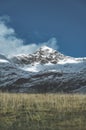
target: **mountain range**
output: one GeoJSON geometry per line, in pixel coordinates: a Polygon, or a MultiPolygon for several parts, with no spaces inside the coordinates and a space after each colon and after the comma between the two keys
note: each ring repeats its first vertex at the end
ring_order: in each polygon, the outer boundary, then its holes
{"type": "Polygon", "coordinates": [[[70,56],[67,56],[47,46],[44,46],[40,48],[34,53],[32,54],[25,54],[15,55],[11,57],[7,57],[1,54],[0,55],[0,90],[3,91],[26,93],[47,93],[45,92],[52,93],[86,93],[86,57],[79,58],[75,58],[70,56]]]}

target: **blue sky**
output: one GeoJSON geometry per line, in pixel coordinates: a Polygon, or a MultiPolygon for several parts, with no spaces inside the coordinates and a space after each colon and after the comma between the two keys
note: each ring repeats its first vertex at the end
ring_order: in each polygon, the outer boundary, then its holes
{"type": "MultiPolygon", "coordinates": [[[[6,26],[9,26],[14,29],[18,37],[24,40],[24,43],[21,44],[26,44],[35,43],[39,45],[40,44],[46,42],[46,44],[48,40],[52,38],[56,38],[57,39],[57,43],[54,44],[54,49],[56,44],[57,44],[56,49],[58,45],[59,47],[59,51],[67,55],[78,57],[86,56],[86,0],[0,0],[0,14],[1,18],[3,16],[5,17],[9,16],[10,22],[6,23],[6,26]]],[[[48,44],[49,46],[49,41],[48,44]]]]}

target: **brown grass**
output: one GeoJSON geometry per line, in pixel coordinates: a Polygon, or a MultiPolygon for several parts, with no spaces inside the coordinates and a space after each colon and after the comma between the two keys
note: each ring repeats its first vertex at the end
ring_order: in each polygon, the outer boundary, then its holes
{"type": "Polygon", "coordinates": [[[4,93],[0,93],[0,130],[85,130],[86,128],[86,97],[85,95],[81,95],[63,94],[14,94],[4,93]]]}

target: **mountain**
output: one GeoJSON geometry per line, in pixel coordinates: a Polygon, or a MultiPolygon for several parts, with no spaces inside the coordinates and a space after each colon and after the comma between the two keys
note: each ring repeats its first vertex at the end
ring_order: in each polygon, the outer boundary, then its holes
{"type": "Polygon", "coordinates": [[[56,63],[61,59],[63,59],[67,57],[62,54],[54,50],[53,49],[46,46],[44,46],[42,47],[35,52],[35,53],[28,55],[24,55],[16,56],[12,58],[12,61],[17,64],[32,64],[37,62],[38,63],[42,64],[49,63],[49,62],[52,63],[56,63]]]}
{"type": "Polygon", "coordinates": [[[14,56],[10,58],[6,58],[4,55],[0,55],[0,89],[1,91],[18,92],[37,93],[54,92],[77,93],[77,92],[82,93],[86,93],[86,57],[80,58],[76,58],[64,55],[57,51],[53,49],[46,46],[44,46],[40,48],[34,53],[32,54],[23,54],[14,56]]]}

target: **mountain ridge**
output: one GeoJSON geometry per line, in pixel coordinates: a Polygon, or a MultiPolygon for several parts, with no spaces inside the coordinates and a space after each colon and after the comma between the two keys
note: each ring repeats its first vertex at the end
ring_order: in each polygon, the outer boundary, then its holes
{"type": "Polygon", "coordinates": [[[86,86],[86,58],[76,58],[68,56],[66,56],[59,52],[53,49],[46,46],[44,46],[40,48],[34,53],[32,54],[23,54],[11,57],[12,58],[7,58],[4,56],[0,55],[3,60],[4,61],[5,60],[6,62],[0,62],[0,90],[4,91],[17,92],[40,92],[78,92],[84,90],[79,88],[86,86]]]}

